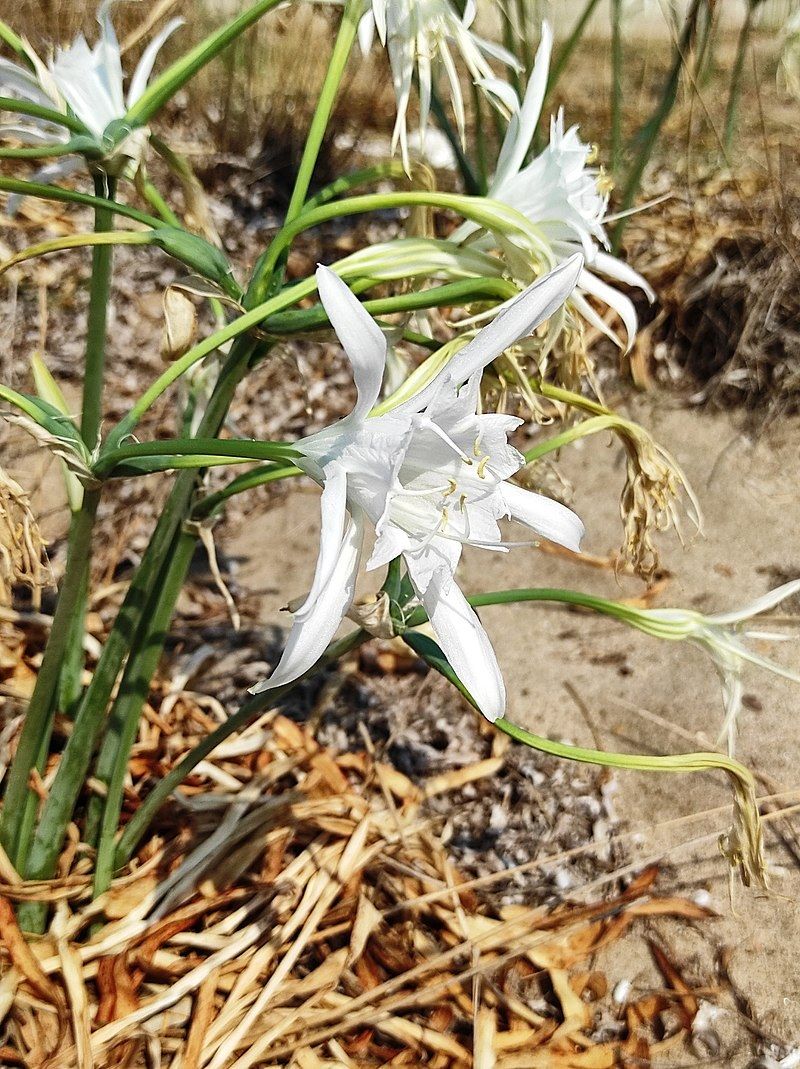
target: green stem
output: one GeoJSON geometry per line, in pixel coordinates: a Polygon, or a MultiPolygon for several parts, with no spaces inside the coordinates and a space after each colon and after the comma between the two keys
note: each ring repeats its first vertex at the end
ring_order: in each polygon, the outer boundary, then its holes
{"type": "Polygon", "coordinates": [[[258,467],[235,478],[225,487],[199,500],[192,511],[192,519],[199,521],[214,515],[218,512],[227,500],[238,494],[271,482],[304,474],[301,469],[292,465],[286,466],[270,464],[258,467]]]}
{"type": "Polygon", "coordinates": [[[0,111],[18,113],[37,118],[47,121],[55,125],[59,125],[75,133],[83,135],[89,134],[86,128],[75,116],[24,100],[6,97],[0,97],[0,111]]]}
{"type": "MultiPolygon", "coordinates": [[[[570,590],[555,588],[526,588],[521,589],[497,591],[467,596],[468,603],[476,608],[495,605],[528,602],[545,602],[565,604],[585,608],[629,624],[631,623],[630,614],[626,606],[603,598],[570,590]]],[[[418,628],[428,620],[427,612],[420,606],[413,610],[406,620],[406,628],[418,628]]]]}
{"type": "Polygon", "coordinates": [[[161,226],[161,220],[120,202],[99,198],[92,195],[69,189],[5,177],[0,177],[0,191],[47,200],[85,205],[97,210],[105,208],[114,213],[131,219],[154,229],[161,226]]]}
{"type": "Polygon", "coordinates": [[[265,265],[275,265],[298,234],[333,219],[376,211],[425,206],[451,210],[487,229],[497,229],[501,224],[505,230],[515,229],[528,238],[536,238],[536,229],[526,218],[512,208],[488,198],[433,191],[408,191],[402,192],[367,194],[341,200],[303,213],[295,220],[286,224],[276,235],[264,258],[265,265]]]}
{"type": "Polygon", "coordinates": [[[285,222],[289,223],[299,215],[305,202],[313,173],[348,58],[356,37],[362,5],[360,0],[347,0],[313,118],[309,129],[291,198],[287,209],[285,222]]]}
{"type": "MultiPolygon", "coordinates": [[[[153,592],[157,588],[163,562],[167,560],[180,525],[188,511],[198,476],[195,471],[186,471],[177,478],[170,497],[159,518],[145,553],[127,592],[75,717],[73,727],[44,807],[31,854],[30,873],[41,879],[50,877],[101,731],[109,701],[124,661],[138,632],[141,620],[149,619],[153,592]]],[[[218,433],[236,388],[245,373],[255,349],[255,343],[242,341],[234,348],[222,370],[200,427],[202,434],[218,433]]]]}
{"type": "Polygon", "coordinates": [[[144,458],[175,455],[225,457],[241,461],[254,460],[273,460],[290,459],[298,455],[296,451],[290,444],[237,439],[223,440],[212,438],[197,437],[185,439],[167,439],[151,442],[133,443],[103,452],[94,467],[94,474],[99,478],[106,478],[116,466],[131,458],[144,458]]]}
{"type": "MultiPolygon", "coordinates": [[[[423,290],[386,298],[380,298],[364,301],[363,306],[371,315],[376,316],[440,306],[447,306],[482,300],[495,300],[504,301],[520,292],[513,284],[504,279],[488,277],[462,280],[423,290]]],[[[264,324],[265,329],[272,333],[283,334],[320,329],[330,322],[323,306],[319,305],[311,308],[283,313],[269,317],[264,324]]]]}
{"type": "Polygon", "coordinates": [[[117,847],[115,864],[117,868],[125,864],[160,807],[174,790],[180,785],[199,763],[212,753],[214,749],[232,734],[245,726],[254,717],[265,709],[273,706],[302,681],[338,659],[370,638],[369,634],[359,629],[333,643],[319,661],[310,670],[293,682],[252,696],[224,723],[204,739],[165,776],[158,783],[138,808],[122,834],[117,847]]]}
{"type": "Polygon", "coordinates": [[[31,773],[48,744],[52,730],[55,697],[73,615],[78,610],[84,575],[84,564],[90,553],[92,533],[99,496],[96,492],[87,492],[80,512],[76,516],[70,531],[65,574],[58,598],[49,640],[46,646],[33,693],[29,702],[16,753],[9,772],[0,827],[0,841],[19,873],[26,868],[27,841],[35,819],[38,797],[28,786],[31,773]]]}
{"type": "Polygon", "coordinates": [[[527,463],[533,462],[544,456],[586,436],[620,426],[620,421],[616,416],[611,415],[607,416],[599,416],[583,421],[559,434],[552,437],[528,450],[523,454],[527,463]]]}
{"type": "Polygon", "coordinates": [[[119,691],[108,726],[96,771],[97,778],[108,787],[103,807],[93,885],[95,898],[107,888],[113,875],[115,839],[122,804],[129,757],[136,735],[142,706],[148,695],[151,680],[157,668],[176,602],[193,554],[196,540],[195,535],[182,531],[170,554],[169,562],[154,609],[145,622],[146,638],[130,656],[121,680],[119,691]]]}
{"type": "Polygon", "coordinates": [[[197,362],[216,350],[230,340],[245,334],[264,320],[268,316],[302,299],[315,291],[317,282],[312,278],[291,287],[245,313],[189,350],[180,358],[174,361],[160,377],[146,390],[109,436],[106,447],[109,451],[115,448],[132,433],[142,417],[162,394],[197,362]]]}
{"type": "MultiPolygon", "coordinates": [[[[108,306],[110,294],[113,253],[113,245],[100,245],[93,248],[89,308],[85,354],[81,433],[87,448],[92,452],[97,444],[101,424],[108,306]]],[[[114,224],[113,209],[102,206],[95,209],[95,233],[100,234],[111,232],[114,224]]],[[[114,200],[115,180],[98,174],[95,178],[95,195],[110,202],[114,200]]]]}
{"type": "Polygon", "coordinates": [[[397,160],[388,160],[341,177],[320,189],[314,196],[306,201],[303,210],[305,212],[321,206],[335,200],[342,194],[387,178],[402,179],[408,178],[401,162],[397,160]]]}
{"type": "Polygon", "coordinates": [[[0,148],[0,159],[35,160],[57,158],[73,154],[88,147],[89,138],[82,138],[61,144],[46,145],[25,147],[8,147],[0,148]]]}

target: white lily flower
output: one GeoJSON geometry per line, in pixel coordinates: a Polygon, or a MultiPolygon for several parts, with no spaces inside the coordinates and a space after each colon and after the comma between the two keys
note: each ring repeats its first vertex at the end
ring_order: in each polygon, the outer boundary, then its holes
{"type": "Polygon", "coordinates": [[[424,147],[430,107],[435,64],[443,68],[447,78],[457,127],[463,141],[465,126],[465,111],[459,75],[452,51],[452,45],[459,52],[473,82],[495,78],[488,59],[494,59],[514,67],[520,66],[514,56],[505,49],[479,36],[471,29],[476,13],[476,0],[467,0],[462,15],[450,0],[369,0],[369,7],[359,23],[359,41],[364,54],[371,47],[376,29],[381,43],[388,51],[397,106],[397,116],[393,135],[392,152],[399,146],[405,168],[409,169],[409,151],[407,116],[414,73],[416,68],[420,97],[419,136],[420,146],[424,147]]]}
{"type": "MultiPolygon", "coordinates": [[[[97,19],[100,29],[99,41],[91,49],[82,33],[69,46],[56,48],[54,56],[46,64],[32,49],[27,47],[30,69],[0,58],[0,93],[52,109],[64,114],[73,114],[85,127],[87,132],[101,144],[104,132],[112,121],[123,118],[128,108],[138,101],[146,89],[158,53],[168,38],[185,20],[178,18],[170,20],[145,49],[125,92],[120,47],[109,13],[112,0],[104,0],[98,11],[97,19]]],[[[32,143],[67,143],[71,136],[67,128],[35,117],[25,117],[24,123],[0,130],[32,143]]],[[[147,134],[138,130],[109,163],[118,168],[140,155],[147,134]]],[[[75,168],[74,161],[62,161],[47,166],[39,175],[50,180],[75,168]]]]}
{"type": "Polygon", "coordinates": [[[657,637],[675,640],[687,640],[710,654],[722,683],[725,718],[719,739],[727,739],[729,751],[733,749],[737,720],[741,709],[743,689],[742,671],[747,662],[800,684],[800,673],[784,667],[758,653],[747,645],[748,641],[785,641],[789,636],[779,632],[763,631],[743,626],[755,617],[772,609],[800,590],[800,579],[786,583],[769,592],[743,608],[731,612],[706,615],[696,611],[670,608],[645,610],[626,607],[623,616],[636,627],[657,637]]]}
{"type": "Polygon", "coordinates": [[[508,442],[508,434],[522,421],[502,414],[477,414],[482,369],[556,311],[572,290],[582,265],[576,256],[524,292],[450,360],[418,393],[378,416],[369,415],[379,398],[388,347],[383,333],[339,277],[321,266],[317,273],[320,298],[352,365],[359,399],[347,418],[296,444],[303,457],[297,464],[323,486],[320,552],[310,593],[297,611],[284,653],[272,676],[254,689],[258,692],[292,682],[317,662],[352,604],[366,520],[373,524],[378,538],[366,569],[376,569],[402,554],[410,579],[445,653],[485,716],[493,721],[504,714],[505,689],[494,651],[477,617],[453,578],[464,544],[506,552],[497,520],[510,516],[548,539],[577,551],[584,531],[580,519],[562,504],[506,481],[525,463],[522,457],[508,442]]]}
{"type": "MultiPolygon", "coordinates": [[[[655,295],[644,278],[625,263],[609,253],[605,227],[609,188],[601,169],[590,166],[594,150],[579,139],[577,125],[565,130],[563,109],[551,119],[549,145],[526,166],[525,162],[539,121],[547,85],[552,43],[551,27],[543,23],[542,38],[522,104],[509,84],[494,78],[481,81],[482,88],[496,97],[512,116],[500,150],[496,170],[486,195],[517,210],[536,226],[549,245],[557,262],[581,251],[586,263],[570,303],[586,320],[623,348],[630,349],[638,329],[635,307],[628,297],[598,275],[639,288],[653,301],[655,295]],[[617,312],[627,332],[626,346],[590,304],[586,294],[598,299],[617,312]]],[[[463,242],[476,232],[476,225],[466,222],[450,239],[463,242]]],[[[487,235],[479,240],[481,246],[491,245],[493,239],[487,235]]]]}

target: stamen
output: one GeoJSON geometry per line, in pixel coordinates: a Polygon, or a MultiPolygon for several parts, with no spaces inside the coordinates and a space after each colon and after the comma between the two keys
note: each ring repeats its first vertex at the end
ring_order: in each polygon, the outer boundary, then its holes
{"type": "Polygon", "coordinates": [[[433,420],[429,419],[424,419],[424,425],[438,436],[468,465],[472,465],[473,461],[433,420]]]}
{"type": "Polygon", "coordinates": [[[489,455],[485,455],[480,461],[478,467],[477,472],[478,478],[485,479],[485,474],[486,468],[490,460],[489,455]]]}

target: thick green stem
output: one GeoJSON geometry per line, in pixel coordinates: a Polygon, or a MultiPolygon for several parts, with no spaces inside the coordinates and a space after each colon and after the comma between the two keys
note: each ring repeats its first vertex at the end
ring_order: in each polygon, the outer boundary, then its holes
{"type": "Polygon", "coordinates": [[[97,779],[108,787],[104,803],[94,877],[94,897],[102,893],[110,883],[114,866],[115,837],[123,802],[124,786],[130,752],[136,737],[142,706],[147,697],[151,680],[157,668],[176,602],[194,551],[196,540],[193,534],[182,531],[173,547],[153,611],[144,622],[146,636],[127,662],[96,768],[97,779]]]}
{"type": "Polygon", "coordinates": [[[0,100],[0,111],[4,111],[22,114],[44,120],[55,125],[59,125],[78,134],[87,134],[88,132],[85,126],[75,117],[48,107],[31,102],[3,96],[0,100]]]}
{"type": "Polygon", "coordinates": [[[125,864],[160,807],[169,796],[204,759],[219,745],[233,733],[243,728],[257,714],[277,703],[304,679],[339,659],[347,653],[369,639],[369,634],[359,629],[332,644],[313,668],[293,682],[252,696],[224,723],[208,736],[162,779],[139,807],[121,836],[116,853],[116,868],[125,864]]]}
{"type": "Polygon", "coordinates": [[[37,795],[29,789],[29,779],[52,732],[55,698],[73,615],[80,607],[79,602],[83,586],[84,566],[90,552],[92,534],[99,495],[89,491],[70,531],[65,576],[60,590],[50,635],[27,711],[16,753],[9,772],[0,827],[0,841],[19,872],[24,872],[27,853],[27,842],[36,815],[37,795]]]}
{"type": "Polygon", "coordinates": [[[218,457],[229,458],[235,461],[257,461],[291,459],[297,455],[296,450],[289,444],[237,439],[222,439],[198,437],[185,439],[165,439],[151,442],[131,443],[103,453],[94,468],[94,472],[98,478],[108,477],[116,467],[128,460],[165,456],[199,456],[204,463],[207,457],[218,457]]]}
{"type": "MultiPolygon", "coordinates": [[[[75,721],[44,808],[32,851],[30,873],[40,879],[49,878],[53,871],[55,846],[60,847],[105,721],[108,704],[120,671],[137,633],[141,620],[149,617],[153,592],[157,588],[163,563],[168,558],[180,525],[188,512],[199,474],[192,470],[179,475],[130,586],[75,717],[75,721]]],[[[218,433],[237,385],[245,373],[255,350],[255,342],[242,341],[235,347],[222,370],[216,387],[201,423],[200,432],[206,434],[218,433]]]]}
{"type": "MultiPolygon", "coordinates": [[[[102,416],[102,404],[106,347],[106,337],[113,262],[113,246],[95,246],[93,250],[90,296],[84,364],[84,379],[81,422],[81,435],[89,452],[93,451],[99,439],[102,416]]],[[[59,685],[59,703],[63,712],[73,714],[81,693],[84,661],[83,643],[89,588],[91,559],[88,553],[82,564],[83,572],[79,597],[71,620],[59,685]]],[[[94,232],[103,233],[114,229],[114,210],[115,180],[98,173],[94,180],[95,194],[105,202],[95,207],[94,232]]]]}

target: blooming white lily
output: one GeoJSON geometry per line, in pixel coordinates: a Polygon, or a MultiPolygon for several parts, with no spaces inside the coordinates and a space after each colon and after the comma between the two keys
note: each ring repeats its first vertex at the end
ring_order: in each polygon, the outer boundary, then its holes
{"type": "MultiPolygon", "coordinates": [[[[101,31],[98,42],[91,49],[82,33],[66,48],[56,48],[54,56],[46,63],[28,46],[27,51],[30,69],[0,58],[0,92],[66,114],[70,112],[83,124],[87,132],[99,142],[110,122],[123,117],[127,111],[144,93],[159,51],[167,39],[185,21],[179,18],[171,19],[145,49],[125,93],[120,47],[109,13],[112,0],[104,0],[96,16],[101,31]]],[[[4,132],[31,143],[66,143],[71,135],[65,127],[33,117],[26,117],[24,123],[0,128],[0,133],[4,132]]],[[[113,162],[123,163],[140,152],[145,135],[140,132],[135,144],[126,144],[124,151],[117,153],[113,162]]],[[[48,166],[46,177],[51,178],[75,168],[74,161],[60,161],[48,166]]]]}
{"type": "Polygon", "coordinates": [[[508,444],[508,434],[522,421],[502,414],[477,414],[482,369],[556,311],[573,289],[582,263],[576,256],[528,289],[452,358],[418,393],[381,415],[369,416],[380,395],[387,347],[384,335],[339,277],[324,267],[316,273],[321,300],[353,367],[359,400],[347,418],[298,443],[299,465],[322,486],[320,551],[311,591],[296,614],[284,654],[271,677],[255,688],[256,692],[291,682],[317,662],[352,604],[366,519],[374,525],[378,539],[366,568],[375,569],[402,555],[412,583],[448,659],[486,717],[493,721],[504,714],[504,683],[490,641],[453,577],[464,544],[505,551],[497,520],[505,516],[518,520],[540,535],[577,551],[584,529],[578,517],[564,505],[505,481],[524,464],[522,456],[508,444]]]}
{"type": "Polygon", "coordinates": [[[800,579],[786,583],[769,592],[743,608],[731,612],[706,615],[696,611],[672,608],[658,609],[639,609],[628,606],[619,615],[641,630],[657,637],[675,640],[686,640],[710,653],[722,683],[725,718],[720,738],[727,739],[728,747],[732,752],[738,716],[741,710],[743,687],[742,674],[745,663],[750,663],[800,684],[800,673],[784,667],[758,653],[747,645],[747,641],[785,641],[787,634],[742,627],[751,619],[774,608],[800,590],[800,579]]]}
{"type": "Polygon", "coordinates": [[[479,36],[471,29],[476,13],[476,0],[467,0],[461,15],[450,0],[370,0],[370,6],[359,23],[359,40],[364,54],[371,47],[376,28],[381,43],[388,51],[397,105],[397,117],[393,135],[392,152],[399,144],[405,168],[409,167],[407,115],[414,72],[416,67],[420,97],[419,138],[423,147],[431,100],[434,64],[438,63],[446,73],[458,130],[463,140],[465,125],[464,101],[458,73],[451,49],[453,44],[460,54],[474,82],[495,78],[488,59],[495,59],[517,68],[517,60],[507,50],[479,36]]]}
{"type": "MultiPolygon", "coordinates": [[[[521,105],[512,87],[498,78],[484,79],[480,85],[497,98],[512,116],[500,151],[495,173],[489,185],[488,196],[516,209],[537,227],[550,246],[557,262],[581,250],[586,261],[570,303],[585,319],[623,348],[622,342],[586,299],[587,293],[608,305],[618,313],[627,333],[627,349],[633,343],[637,328],[637,315],[631,300],[597,274],[643,290],[650,301],[655,297],[646,279],[606,250],[609,244],[604,225],[608,201],[608,185],[600,169],[589,166],[594,150],[579,139],[577,125],[565,130],[563,110],[551,119],[549,145],[529,163],[525,163],[541,113],[546,90],[553,36],[547,23],[543,24],[542,37],[524,99],[521,105]]],[[[466,222],[451,238],[462,243],[476,232],[476,225],[466,222]]],[[[487,234],[478,244],[490,245],[493,239],[487,234]]]]}

